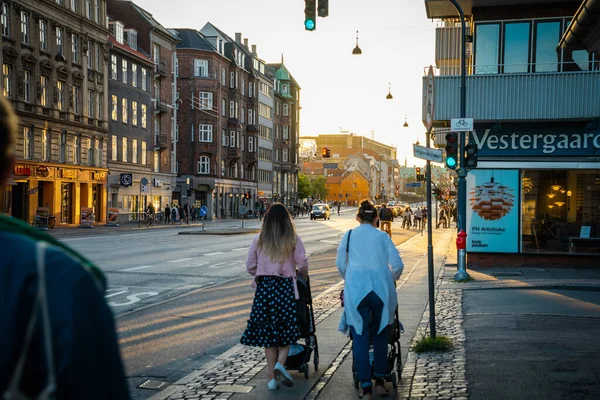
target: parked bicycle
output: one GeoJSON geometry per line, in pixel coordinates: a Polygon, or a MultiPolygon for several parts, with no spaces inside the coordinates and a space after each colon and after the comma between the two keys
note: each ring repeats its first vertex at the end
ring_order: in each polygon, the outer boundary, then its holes
{"type": "Polygon", "coordinates": [[[55,226],[56,220],[55,216],[51,215],[46,217],[38,215],[37,214],[32,222],[32,226],[36,227],[53,229],[55,226]]]}
{"type": "Polygon", "coordinates": [[[155,224],[156,219],[156,215],[151,213],[146,213],[145,216],[141,222],[141,224],[142,224],[149,228],[149,227],[153,227],[155,224]]]}

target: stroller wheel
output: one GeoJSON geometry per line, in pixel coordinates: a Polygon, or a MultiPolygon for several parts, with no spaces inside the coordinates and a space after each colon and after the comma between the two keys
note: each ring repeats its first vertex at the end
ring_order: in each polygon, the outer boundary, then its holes
{"type": "Polygon", "coordinates": [[[394,370],[391,375],[392,385],[395,390],[398,386],[397,374],[394,370]]]}
{"type": "Polygon", "coordinates": [[[309,377],[309,364],[304,364],[302,367],[301,373],[302,371],[304,374],[305,379],[308,379],[309,377]]]}

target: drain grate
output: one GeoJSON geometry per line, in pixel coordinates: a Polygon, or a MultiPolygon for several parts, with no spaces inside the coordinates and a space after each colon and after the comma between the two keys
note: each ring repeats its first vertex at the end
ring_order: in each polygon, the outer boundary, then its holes
{"type": "Polygon", "coordinates": [[[155,380],[147,380],[138,387],[140,388],[156,390],[161,390],[171,385],[172,384],[171,382],[167,382],[155,380]]]}
{"type": "Polygon", "coordinates": [[[217,385],[210,391],[212,392],[227,393],[249,393],[254,387],[255,386],[235,385],[217,385]]]}

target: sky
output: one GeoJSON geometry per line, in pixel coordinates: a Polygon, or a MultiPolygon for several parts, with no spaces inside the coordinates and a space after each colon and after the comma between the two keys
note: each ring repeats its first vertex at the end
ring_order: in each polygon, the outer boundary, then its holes
{"type": "Polygon", "coordinates": [[[339,133],[341,129],[369,137],[373,131],[375,140],[398,148],[398,158],[401,164],[407,159],[408,165],[423,165],[424,161],[412,158],[412,144],[418,140],[422,145],[425,141],[425,129],[421,120],[422,96],[422,78],[426,67],[434,62],[434,42],[435,22],[427,19],[423,0],[329,0],[329,17],[317,19],[316,30],[311,32],[304,30],[304,0],[133,0],[153,15],[166,28],[201,28],[209,21],[233,38],[238,31],[252,44],[256,45],[258,56],[268,63],[280,62],[283,53],[285,65],[302,88],[301,95],[300,135],[305,136],[332,133],[339,133]],[[357,29],[362,56],[354,56],[351,51],[355,47],[357,29]],[[394,99],[386,101],[389,85],[394,99]],[[406,115],[409,127],[403,128],[406,115]]]}

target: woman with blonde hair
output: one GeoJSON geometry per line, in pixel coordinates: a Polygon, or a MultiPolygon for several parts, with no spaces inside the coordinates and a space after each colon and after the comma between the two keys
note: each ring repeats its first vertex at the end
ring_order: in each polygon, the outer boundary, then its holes
{"type": "Polygon", "coordinates": [[[290,213],[282,203],[274,203],[269,208],[264,217],[263,225],[260,234],[256,235],[251,244],[246,262],[246,267],[249,274],[255,276],[254,282],[256,290],[249,321],[240,341],[244,345],[264,347],[270,379],[267,386],[269,390],[277,390],[279,380],[286,386],[293,386],[293,379],[284,367],[290,346],[298,340],[300,333],[296,312],[296,301],[298,294],[296,279],[296,267],[302,275],[308,274],[308,263],[304,246],[294,227],[290,213]]]}

